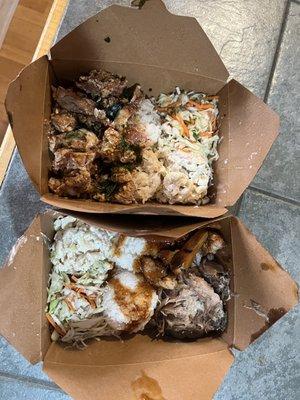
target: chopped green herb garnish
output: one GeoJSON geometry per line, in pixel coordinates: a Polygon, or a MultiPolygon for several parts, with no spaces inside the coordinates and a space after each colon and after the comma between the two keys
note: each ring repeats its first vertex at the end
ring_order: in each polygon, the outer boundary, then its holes
{"type": "Polygon", "coordinates": [[[84,131],[80,130],[76,130],[76,131],[67,132],[66,135],[66,139],[70,140],[75,139],[84,139],[86,135],[84,131]]]}
{"type": "Polygon", "coordinates": [[[107,201],[110,201],[113,195],[118,192],[119,188],[119,184],[120,183],[109,180],[106,180],[99,185],[99,190],[104,194],[107,201]]]}

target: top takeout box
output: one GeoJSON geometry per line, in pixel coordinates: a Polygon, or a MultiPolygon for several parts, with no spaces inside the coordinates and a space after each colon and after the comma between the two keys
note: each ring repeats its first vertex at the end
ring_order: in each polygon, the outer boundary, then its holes
{"type": "Polygon", "coordinates": [[[235,80],[226,83],[229,74],[214,48],[195,18],[172,15],[161,0],[152,0],[146,2],[141,10],[114,5],[95,15],[79,26],[50,49],[50,58],[44,56],[27,66],[9,87],[6,99],[6,107],[17,145],[27,172],[44,202],[61,208],[92,213],[133,213],[179,215],[213,218],[223,214],[227,211],[226,207],[234,205],[254,177],[261,165],[278,133],[279,118],[267,105],[235,80]],[[210,204],[201,206],[183,205],[164,205],[156,203],[125,205],[64,198],[48,193],[48,169],[50,164],[44,120],[51,116],[51,84],[55,84],[64,79],[75,79],[81,74],[100,67],[115,73],[127,76],[129,84],[140,83],[147,94],[152,95],[171,91],[177,86],[190,90],[196,90],[211,94],[218,94],[220,98],[220,112],[221,122],[220,135],[222,139],[219,146],[219,160],[214,163],[214,182],[215,194],[210,204]]]}

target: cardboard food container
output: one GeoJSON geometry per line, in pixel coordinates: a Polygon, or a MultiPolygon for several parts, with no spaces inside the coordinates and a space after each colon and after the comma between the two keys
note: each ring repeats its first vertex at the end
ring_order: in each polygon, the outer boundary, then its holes
{"type": "Polygon", "coordinates": [[[27,172],[44,202],[60,208],[92,213],[131,213],[181,215],[213,218],[224,214],[229,206],[233,206],[254,177],[261,165],[278,133],[279,118],[267,105],[235,80],[227,81],[229,75],[219,56],[195,18],[172,15],[165,7],[163,1],[152,0],[146,2],[141,10],[113,5],[84,22],[51,48],[50,57],[44,56],[27,66],[9,87],[6,100],[6,107],[17,145],[27,172]],[[65,79],[76,79],[83,73],[102,68],[127,77],[129,84],[140,83],[148,96],[157,95],[162,92],[170,92],[177,86],[210,94],[218,94],[220,98],[221,143],[219,145],[219,160],[214,163],[213,197],[210,204],[201,206],[181,205],[169,205],[153,203],[126,205],[65,198],[59,197],[49,192],[48,181],[49,154],[44,122],[51,115],[51,84],[56,84],[65,79]]]}
{"type": "Polygon", "coordinates": [[[226,331],[220,337],[206,338],[188,342],[158,340],[153,341],[147,336],[138,334],[125,341],[91,341],[85,350],[65,349],[57,343],[51,343],[48,323],[45,316],[48,277],[50,265],[48,245],[54,234],[53,222],[61,213],[49,211],[36,217],[26,232],[17,242],[13,249],[6,265],[0,272],[0,333],[20,352],[32,363],[43,360],[44,371],[64,390],[76,400],[110,400],[114,399],[131,400],[179,400],[211,399],[234,360],[230,348],[244,349],[298,302],[298,292],[296,284],[247,229],[240,220],[232,216],[224,216],[211,221],[201,222],[196,219],[177,219],[165,217],[144,217],[133,219],[128,216],[102,216],[97,219],[93,216],[79,216],[84,221],[108,229],[115,230],[130,235],[142,235],[158,239],[177,238],[199,227],[212,227],[220,229],[225,240],[232,250],[232,256],[229,262],[231,278],[231,291],[233,295],[227,304],[228,316],[228,325],[226,331]],[[149,230],[141,228],[149,225],[149,218],[152,218],[149,230]]]}

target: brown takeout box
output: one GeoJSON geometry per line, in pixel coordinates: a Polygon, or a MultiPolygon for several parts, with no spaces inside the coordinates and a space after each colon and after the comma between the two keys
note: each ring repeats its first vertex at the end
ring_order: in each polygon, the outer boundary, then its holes
{"type": "Polygon", "coordinates": [[[6,107],[18,148],[29,176],[45,202],[61,208],[92,213],[132,213],[182,215],[212,218],[222,215],[227,211],[226,207],[234,205],[254,177],[261,165],[278,133],[279,123],[278,116],[262,101],[235,80],[230,80],[227,84],[228,73],[217,53],[195,18],[172,15],[165,7],[163,1],[152,0],[146,2],[141,10],[113,5],[84,22],[50,49],[50,58],[44,56],[27,66],[10,86],[6,97],[6,107]],[[95,202],[88,200],[60,198],[50,193],[47,186],[48,178],[49,156],[43,119],[49,118],[51,111],[51,84],[55,84],[65,79],[75,79],[81,74],[100,68],[126,76],[131,84],[139,82],[147,94],[152,95],[172,91],[176,85],[189,90],[196,90],[220,96],[221,133],[222,140],[219,146],[219,159],[214,165],[215,176],[214,183],[215,194],[211,203],[205,206],[161,205],[156,203],[128,205],[95,202]]]}
{"type": "Polygon", "coordinates": [[[211,226],[220,229],[226,241],[232,250],[231,271],[231,291],[233,295],[228,303],[228,324],[226,332],[219,337],[201,339],[191,342],[153,341],[147,336],[138,334],[129,340],[121,341],[92,341],[84,351],[63,348],[58,344],[50,342],[49,329],[45,314],[48,276],[50,265],[48,244],[54,235],[53,220],[61,213],[49,211],[36,217],[28,229],[15,245],[6,265],[0,272],[0,333],[33,364],[43,359],[45,372],[63,389],[75,399],[82,400],[143,400],[180,400],[211,399],[234,360],[230,348],[244,349],[298,302],[298,292],[296,284],[247,229],[240,220],[232,216],[224,216],[211,221],[201,222],[197,219],[157,217],[146,216],[133,219],[128,216],[102,216],[97,219],[92,216],[79,216],[86,222],[108,229],[115,230],[131,235],[144,235],[159,240],[169,238],[176,238],[199,227],[211,226]]]}

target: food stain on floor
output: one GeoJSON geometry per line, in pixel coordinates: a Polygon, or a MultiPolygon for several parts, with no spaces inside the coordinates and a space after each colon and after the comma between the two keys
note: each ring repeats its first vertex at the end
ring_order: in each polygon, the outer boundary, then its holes
{"type": "Polygon", "coordinates": [[[132,382],[131,386],[135,396],[134,400],[166,400],[163,396],[161,387],[160,386],[158,382],[154,379],[150,377],[143,371],[142,372],[141,377],[137,378],[136,380],[132,382]]]}

